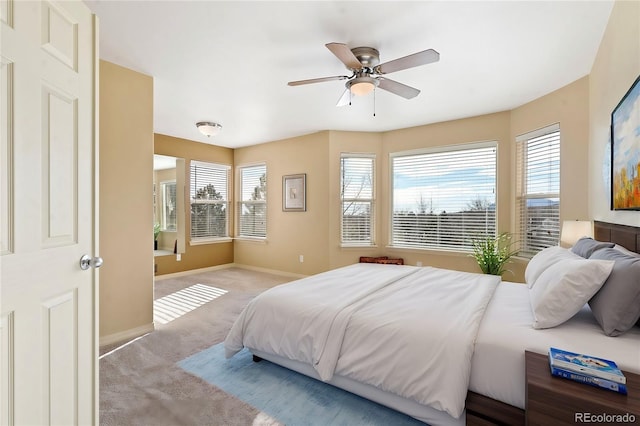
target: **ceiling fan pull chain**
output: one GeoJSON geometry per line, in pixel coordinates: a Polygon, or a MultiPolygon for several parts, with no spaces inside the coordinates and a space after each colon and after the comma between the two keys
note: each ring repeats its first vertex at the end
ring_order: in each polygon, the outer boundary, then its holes
{"type": "Polygon", "coordinates": [[[373,95],[373,117],[377,116],[376,115],[376,91],[374,88],[373,95]]]}

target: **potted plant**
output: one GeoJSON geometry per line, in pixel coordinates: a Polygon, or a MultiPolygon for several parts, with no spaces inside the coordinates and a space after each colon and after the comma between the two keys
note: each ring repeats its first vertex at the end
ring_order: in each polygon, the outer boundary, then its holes
{"type": "Polygon", "coordinates": [[[154,226],[154,250],[157,250],[158,248],[158,237],[161,231],[161,228],[159,223],[155,223],[154,226]]]}
{"type": "Polygon", "coordinates": [[[472,255],[476,260],[483,273],[488,274],[501,276],[505,271],[505,265],[510,262],[510,258],[518,252],[513,249],[514,242],[511,241],[511,234],[507,232],[494,236],[483,236],[472,240],[473,253],[472,255]]]}

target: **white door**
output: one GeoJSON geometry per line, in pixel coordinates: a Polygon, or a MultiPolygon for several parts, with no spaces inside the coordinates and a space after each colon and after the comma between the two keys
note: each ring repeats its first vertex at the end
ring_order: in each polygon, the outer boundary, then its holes
{"type": "Polygon", "coordinates": [[[0,343],[0,424],[64,425],[97,423],[97,352],[96,324],[97,272],[92,268],[81,270],[79,260],[83,254],[97,255],[96,186],[97,143],[96,97],[96,19],[81,1],[46,1],[0,0],[1,36],[1,93],[0,208],[0,322],[2,339],[0,343]]]}

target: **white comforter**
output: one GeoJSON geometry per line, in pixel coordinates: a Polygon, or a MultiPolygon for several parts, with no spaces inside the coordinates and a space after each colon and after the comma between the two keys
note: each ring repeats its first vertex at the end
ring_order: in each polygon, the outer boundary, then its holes
{"type": "Polygon", "coordinates": [[[250,302],[235,323],[225,341],[226,356],[230,357],[245,347],[270,353],[313,365],[322,380],[329,380],[335,374],[375,386],[387,391],[446,412],[457,418],[462,414],[469,381],[471,359],[477,331],[485,309],[499,281],[499,277],[431,268],[392,265],[356,264],[276,287],[263,293],[250,302]]]}

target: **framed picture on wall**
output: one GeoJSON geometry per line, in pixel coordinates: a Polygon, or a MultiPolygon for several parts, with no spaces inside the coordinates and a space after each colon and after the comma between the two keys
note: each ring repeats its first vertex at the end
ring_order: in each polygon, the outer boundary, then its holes
{"type": "Polygon", "coordinates": [[[612,210],[640,210],[640,75],[613,111],[611,117],[611,144],[612,148],[611,175],[612,193],[611,206],[612,210]]]}
{"type": "Polygon", "coordinates": [[[287,175],[283,176],[283,211],[293,211],[302,212],[306,211],[306,174],[297,174],[293,175],[287,175]]]}

